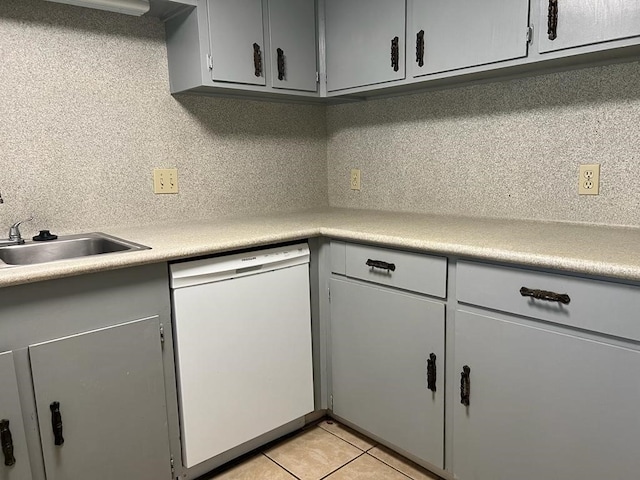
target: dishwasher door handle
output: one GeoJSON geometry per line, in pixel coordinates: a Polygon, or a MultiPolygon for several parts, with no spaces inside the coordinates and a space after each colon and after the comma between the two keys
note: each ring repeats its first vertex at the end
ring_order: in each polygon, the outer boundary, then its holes
{"type": "Polygon", "coordinates": [[[261,270],[263,266],[264,265],[253,265],[255,266],[250,266],[242,268],[236,269],[236,274],[240,274],[261,270]]]}

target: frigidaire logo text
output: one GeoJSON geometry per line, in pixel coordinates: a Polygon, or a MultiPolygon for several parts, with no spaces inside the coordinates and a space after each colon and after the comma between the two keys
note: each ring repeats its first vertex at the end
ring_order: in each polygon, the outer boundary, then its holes
{"type": "Polygon", "coordinates": [[[256,257],[245,257],[247,258],[242,258],[241,261],[248,261],[255,260],[258,258],[256,257]]]}

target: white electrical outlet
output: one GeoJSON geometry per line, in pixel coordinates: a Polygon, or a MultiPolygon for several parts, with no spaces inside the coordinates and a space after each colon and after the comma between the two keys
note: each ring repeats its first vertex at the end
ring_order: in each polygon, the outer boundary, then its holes
{"type": "Polygon", "coordinates": [[[580,165],[579,172],[579,182],[578,191],[579,195],[599,195],[599,188],[600,166],[599,164],[587,164],[585,165],[580,165]]]}
{"type": "Polygon", "coordinates": [[[361,190],[361,184],[360,169],[352,169],[350,175],[350,186],[351,190],[357,190],[357,191],[361,190]]]}
{"type": "Polygon", "coordinates": [[[177,169],[154,169],[154,193],[159,194],[174,194],[178,193],[177,169]]]}

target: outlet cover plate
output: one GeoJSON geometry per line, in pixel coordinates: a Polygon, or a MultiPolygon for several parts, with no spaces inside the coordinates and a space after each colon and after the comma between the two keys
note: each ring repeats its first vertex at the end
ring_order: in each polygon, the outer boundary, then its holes
{"type": "Polygon", "coordinates": [[[579,195],[599,195],[599,188],[600,166],[599,164],[586,164],[584,165],[580,165],[579,172],[579,182],[578,191],[579,195]]]}

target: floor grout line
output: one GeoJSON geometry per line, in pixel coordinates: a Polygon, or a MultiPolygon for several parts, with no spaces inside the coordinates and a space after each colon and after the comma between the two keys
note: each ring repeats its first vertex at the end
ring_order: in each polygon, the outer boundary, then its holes
{"type": "Polygon", "coordinates": [[[392,465],[374,456],[367,452],[365,453],[370,456],[372,458],[391,468],[399,473],[412,480],[416,480],[414,478],[404,472],[401,471],[392,465]]]}
{"type": "Polygon", "coordinates": [[[277,462],[266,454],[267,453],[262,452],[261,454],[265,456],[265,457],[283,470],[285,471],[294,477],[295,479],[300,480],[301,480],[300,477],[299,477],[277,462]]]}
{"type": "Polygon", "coordinates": [[[353,443],[341,437],[335,433],[328,430],[324,428],[320,425],[317,426],[327,433],[328,433],[351,445],[363,452],[367,452],[376,446],[378,445],[376,444],[374,445],[365,450],[353,443]]]}
{"type": "Polygon", "coordinates": [[[352,459],[348,461],[344,464],[319,479],[319,480],[323,480],[327,478],[335,473],[353,462],[364,455],[366,455],[366,452],[362,452],[362,453],[352,459]]]}

